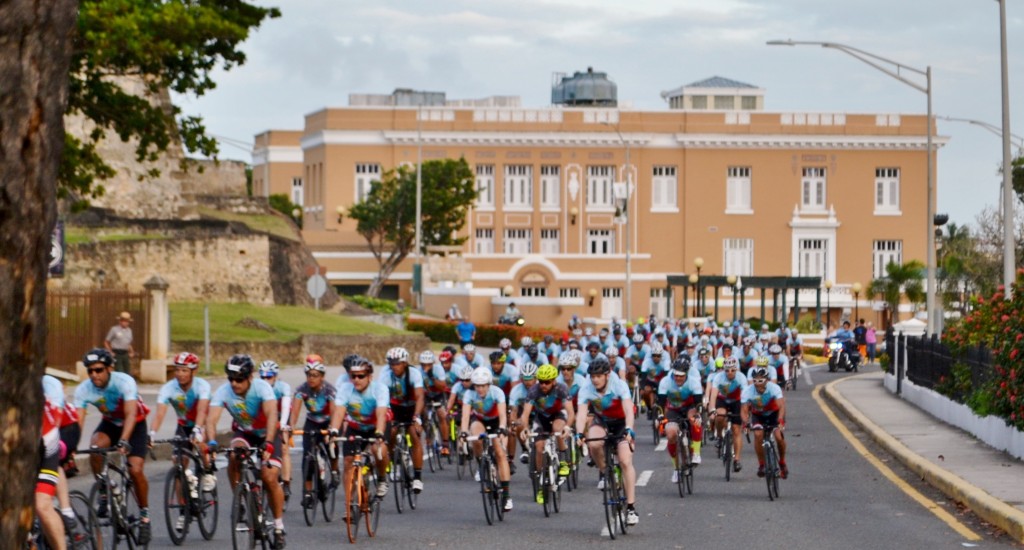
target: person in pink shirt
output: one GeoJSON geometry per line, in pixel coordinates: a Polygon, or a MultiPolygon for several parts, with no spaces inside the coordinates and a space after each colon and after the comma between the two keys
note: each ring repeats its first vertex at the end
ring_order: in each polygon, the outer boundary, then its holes
{"type": "Polygon", "coordinates": [[[877,339],[877,334],[872,322],[868,322],[866,325],[865,339],[867,350],[868,360],[871,364],[875,362],[877,339]]]}

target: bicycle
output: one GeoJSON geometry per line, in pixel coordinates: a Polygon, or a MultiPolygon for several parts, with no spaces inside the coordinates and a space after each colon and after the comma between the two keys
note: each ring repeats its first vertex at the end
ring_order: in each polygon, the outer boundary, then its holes
{"type": "Polygon", "coordinates": [[[693,466],[690,455],[690,422],[688,418],[684,418],[678,426],[678,431],[676,435],[676,456],[675,464],[677,476],[677,486],[680,497],[684,499],[687,492],[692,495],[693,481],[693,466]]]}
{"type": "MultiPolygon", "coordinates": [[[[570,492],[578,488],[578,483],[579,467],[581,460],[581,453],[577,446],[568,443],[567,450],[562,452],[570,468],[570,473],[565,482],[566,489],[570,492]]],[[[567,441],[574,441],[576,436],[576,431],[574,427],[570,427],[570,434],[567,441]]]]}
{"type": "Polygon", "coordinates": [[[717,441],[717,452],[718,456],[723,462],[725,470],[725,477],[726,481],[730,481],[733,470],[733,464],[735,460],[734,445],[731,419],[739,419],[739,415],[734,413],[726,413],[726,425],[722,435],[721,440],[717,441]]]}
{"type": "Polygon", "coordinates": [[[485,432],[475,436],[467,436],[465,439],[467,443],[473,441],[480,441],[483,447],[477,466],[482,499],[485,516],[488,525],[492,525],[495,518],[503,522],[504,514],[503,495],[500,482],[498,478],[496,459],[493,440],[499,436],[498,434],[485,432]]]}
{"type": "Polygon", "coordinates": [[[370,537],[374,537],[377,531],[380,517],[382,498],[376,495],[379,482],[377,475],[377,461],[382,458],[379,446],[376,455],[370,451],[370,445],[377,441],[373,438],[366,438],[359,436],[348,436],[337,439],[349,444],[363,444],[362,450],[354,456],[351,468],[352,481],[347,485],[345,501],[347,532],[350,543],[355,543],[358,536],[360,519],[365,519],[366,532],[370,537]]]}
{"type": "MultiPolygon", "coordinates": [[[[309,526],[314,526],[317,514],[317,506],[319,502],[324,520],[329,523],[333,521],[336,505],[337,487],[332,480],[328,482],[328,476],[332,475],[329,466],[331,459],[336,457],[335,449],[323,437],[319,437],[313,447],[303,457],[303,496],[301,504],[305,522],[309,526]],[[308,490],[305,486],[306,481],[310,484],[308,490]]],[[[316,433],[305,434],[303,430],[295,430],[293,434],[313,437],[316,433]]],[[[325,435],[328,431],[320,430],[319,435],[325,435]]]]}
{"type": "MultiPolygon", "coordinates": [[[[85,494],[77,490],[72,490],[69,494],[72,508],[77,524],[77,531],[73,533],[66,532],[66,548],[73,550],[99,550],[104,548],[102,535],[97,526],[97,519],[88,499],[85,494]],[[79,541],[75,541],[75,535],[83,535],[79,541]]],[[[25,546],[26,550],[49,550],[50,546],[43,531],[41,523],[37,516],[34,520],[25,546]]]]}
{"type": "MultiPolygon", "coordinates": [[[[562,479],[559,475],[560,453],[557,447],[557,439],[553,433],[545,432],[543,433],[533,433],[529,434],[532,444],[538,438],[544,438],[545,442],[541,452],[542,468],[534,474],[536,478],[534,490],[535,495],[539,494],[545,517],[549,517],[551,513],[556,513],[560,512],[562,479]]],[[[531,444],[531,449],[535,450],[535,446],[531,444]]],[[[530,464],[535,467],[535,461],[530,464]]],[[[532,472],[531,477],[535,477],[532,472]]]]}
{"type": "Polygon", "coordinates": [[[148,542],[143,545],[140,541],[140,531],[142,523],[141,510],[132,480],[128,474],[127,457],[121,453],[117,447],[106,447],[75,451],[79,454],[93,454],[103,456],[103,466],[91,488],[89,498],[90,507],[96,514],[95,531],[101,533],[105,548],[115,549],[120,541],[124,540],[129,549],[148,548],[148,542]]]}
{"type": "Polygon", "coordinates": [[[258,542],[266,550],[273,545],[274,523],[270,513],[269,496],[261,485],[261,450],[253,447],[234,447],[219,452],[227,454],[234,453],[241,466],[240,478],[233,491],[233,499],[231,508],[232,542],[234,549],[244,548],[253,549],[258,542]]]}
{"type": "Polygon", "coordinates": [[[172,445],[172,468],[167,472],[164,496],[164,510],[169,538],[177,546],[181,546],[187,536],[190,524],[194,520],[198,522],[200,533],[205,540],[212,540],[215,534],[218,520],[219,505],[216,485],[210,490],[206,490],[200,481],[206,472],[200,454],[188,438],[176,437],[171,439],[157,440],[152,443],[166,443],[172,445]],[[186,460],[191,462],[191,468],[183,464],[186,460]]]}
{"type": "Polygon", "coordinates": [[[765,458],[765,478],[770,501],[773,501],[779,497],[779,480],[781,473],[777,443],[775,433],[778,428],[777,426],[772,426],[764,429],[765,432],[763,437],[762,446],[765,458]]]}
{"type": "Polygon", "coordinates": [[[602,491],[602,500],[605,512],[607,528],[610,538],[614,541],[616,530],[623,535],[627,534],[627,529],[625,517],[626,513],[626,499],[620,468],[617,462],[617,452],[615,448],[622,438],[610,435],[598,438],[585,438],[584,442],[600,441],[604,443],[605,465],[603,474],[605,482],[602,491]]]}
{"type": "Polygon", "coordinates": [[[411,448],[411,437],[408,432],[411,423],[397,423],[392,426],[395,430],[395,444],[392,451],[390,476],[395,486],[395,500],[398,513],[403,513],[403,501],[407,502],[411,510],[416,510],[417,494],[412,489],[412,484],[414,477],[411,448]]]}
{"type": "MultiPolygon", "coordinates": [[[[428,405],[426,415],[426,419],[423,424],[424,432],[424,438],[428,464],[431,472],[442,471],[444,467],[443,462],[444,457],[441,452],[445,445],[441,433],[440,421],[436,411],[444,405],[439,401],[431,401],[428,405]]],[[[451,465],[451,454],[449,453],[447,459],[451,465]]]]}
{"type": "Polygon", "coordinates": [[[799,356],[795,355],[790,357],[789,365],[790,375],[786,381],[786,390],[797,390],[798,379],[801,366],[800,365],[801,361],[799,356]]]}
{"type": "Polygon", "coordinates": [[[457,478],[461,480],[464,476],[473,477],[476,472],[476,464],[470,451],[467,444],[459,439],[456,425],[455,418],[461,418],[461,411],[457,412],[449,411],[449,415],[450,437],[449,442],[451,455],[455,455],[455,461],[457,478]]]}

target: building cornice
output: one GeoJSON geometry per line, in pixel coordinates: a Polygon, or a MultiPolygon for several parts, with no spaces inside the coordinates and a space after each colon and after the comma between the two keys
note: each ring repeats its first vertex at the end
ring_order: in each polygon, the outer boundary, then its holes
{"type": "MultiPolygon", "coordinates": [[[[773,134],[760,135],[744,134],[676,134],[676,141],[682,147],[688,149],[819,149],[874,150],[924,150],[927,146],[926,136],[860,135],[856,136],[838,135],[795,135],[773,134]]],[[[947,144],[950,138],[936,135],[933,139],[933,148],[937,149],[947,144]]]]}
{"type": "Polygon", "coordinates": [[[304,162],[302,146],[270,146],[266,147],[257,147],[252,150],[252,164],[256,166],[271,163],[296,163],[300,164],[304,162]]]}

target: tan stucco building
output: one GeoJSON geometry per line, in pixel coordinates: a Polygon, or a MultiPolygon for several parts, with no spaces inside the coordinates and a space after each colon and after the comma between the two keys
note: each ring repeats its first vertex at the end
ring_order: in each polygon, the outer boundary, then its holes
{"type": "MultiPolygon", "coordinates": [[[[597,319],[684,314],[683,287],[666,294],[666,276],[693,273],[695,258],[703,258],[702,275],[817,276],[835,283],[820,301],[831,306],[831,320],[858,309],[861,317],[876,318],[878,306],[862,293],[857,304],[850,289],[883,274],[886,262],[926,258],[926,118],[922,115],[765,112],[763,90],[756,87],[748,100],[739,86],[728,86],[734,101],[700,100],[694,109],[693,93],[715,93],[703,82],[662,94],[672,108],[650,111],[613,107],[519,107],[517,102],[486,101],[426,106],[366,105],[322,109],[307,115],[301,131],[271,130],[257,136],[254,154],[254,192],[287,194],[304,207],[304,235],[331,282],[348,294],[368,286],[378,268],[352,221],[338,215],[369,191],[369,182],[399,164],[415,165],[421,147],[423,160],[464,157],[475,171],[479,198],[470,213],[461,261],[425,260],[423,307],[441,315],[455,302],[476,321],[494,321],[509,301],[514,301],[532,325],[562,326],[572,314],[597,319]],[[616,216],[616,189],[629,188],[628,223],[616,216]]],[[[412,258],[389,280],[388,292],[411,303],[412,258]]],[[[798,299],[802,315],[813,314],[817,291],[804,289],[798,299]]],[[[759,316],[760,293],[747,289],[745,316],[759,316]]],[[[721,292],[722,317],[731,317],[731,291],[721,292]]],[[[794,291],[789,291],[786,314],[793,319],[794,291]]]]}

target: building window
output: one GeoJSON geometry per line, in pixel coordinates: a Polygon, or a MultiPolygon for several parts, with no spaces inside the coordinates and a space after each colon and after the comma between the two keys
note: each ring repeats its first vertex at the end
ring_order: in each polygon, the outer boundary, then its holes
{"type": "Polygon", "coordinates": [[[677,188],[676,166],[653,166],[652,189],[652,210],[677,210],[676,194],[677,188]]]}
{"type": "Polygon", "coordinates": [[[477,199],[476,204],[477,208],[490,209],[494,208],[494,165],[476,165],[476,179],[477,199]]]}
{"type": "Polygon", "coordinates": [[[475,233],[475,250],[476,254],[494,254],[494,229],[486,228],[481,229],[477,229],[475,233]]]}
{"type": "Polygon", "coordinates": [[[884,212],[898,213],[900,209],[900,203],[899,199],[900,189],[900,168],[877,168],[875,179],[875,213],[884,212]]]}
{"type": "Polygon", "coordinates": [[[614,170],[613,166],[588,166],[587,193],[587,207],[602,207],[613,208],[613,195],[612,186],[614,170]]]}
{"type": "Polygon", "coordinates": [[[381,165],[372,163],[357,163],[355,173],[355,201],[360,202],[364,201],[370,192],[372,182],[380,180],[381,174],[381,165]]]}
{"type": "Polygon", "coordinates": [[[746,110],[756,110],[757,106],[757,96],[741,96],[741,109],[746,110]]]}
{"type": "Polygon", "coordinates": [[[559,298],[580,298],[580,289],[577,287],[573,287],[571,288],[559,288],[559,298]]]}
{"type": "Polygon", "coordinates": [[[610,230],[589,230],[587,240],[587,249],[590,254],[599,255],[606,255],[614,253],[615,247],[614,233],[610,230]]]}
{"type": "Polygon", "coordinates": [[[526,165],[506,165],[504,179],[504,203],[506,207],[517,208],[532,208],[532,166],[526,165]]]}
{"type": "Polygon", "coordinates": [[[300,207],[304,205],[303,186],[303,178],[297,177],[292,179],[292,185],[291,202],[300,207]]]}
{"type": "Polygon", "coordinates": [[[520,288],[520,297],[547,297],[547,287],[537,287],[525,286],[520,288]]]}
{"type": "Polygon", "coordinates": [[[751,192],[751,168],[747,166],[733,166],[727,168],[727,198],[726,213],[753,213],[752,209],[751,192]]]}
{"type": "Polygon", "coordinates": [[[889,263],[895,263],[902,266],[902,241],[898,240],[879,240],[873,242],[873,264],[872,273],[874,278],[882,278],[887,276],[886,268],[889,263]]]}
{"type": "Polygon", "coordinates": [[[560,205],[560,167],[556,165],[545,165],[541,167],[541,208],[553,208],[557,209],[560,205]]]}
{"type": "Polygon", "coordinates": [[[735,108],[735,96],[714,96],[714,108],[724,110],[730,110],[735,108]]]}
{"type": "Polygon", "coordinates": [[[800,239],[798,246],[798,276],[813,277],[820,277],[823,279],[828,279],[830,275],[827,268],[828,264],[828,241],[825,239],[800,239]]]}
{"type": "Polygon", "coordinates": [[[514,255],[525,255],[532,253],[532,231],[529,229],[505,229],[504,253],[514,255]]]}
{"type": "Polygon", "coordinates": [[[622,314],[622,288],[617,287],[613,288],[602,288],[601,316],[605,319],[620,318],[622,314]]]}
{"type": "Polygon", "coordinates": [[[657,288],[651,288],[650,292],[649,309],[652,316],[656,319],[664,319],[671,316],[672,306],[671,301],[667,297],[666,288],[661,287],[657,288]]]}
{"type": "Polygon", "coordinates": [[[703,110],[708,108],[708,97],[704,95],[698,95],[696,96],[692,96],[691,101],[693,109],[699,109],[703,110]]]}
{"type": "Polygon", "coordinates": [[[723,240],[724,275],[728,276],[730,275],[743,276],[749,276],[753,274],[754,240],[750,239],[728,238],[723,240]]]}
{"type": "Polygon", "coordinates": [[[541,231],[540,254],[553,255],[559,254],[560,249],[559,238],[559,229],[542,229],[541,231]]]}
{"type": "Polygon", "coordinates": [[[803,170],[801,198],[801,208],[805,210],[811,210],[824,211],[826,198],[826,169],[823,167],[805,167],[803,170]]]}

